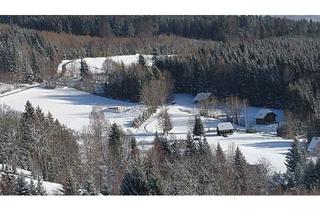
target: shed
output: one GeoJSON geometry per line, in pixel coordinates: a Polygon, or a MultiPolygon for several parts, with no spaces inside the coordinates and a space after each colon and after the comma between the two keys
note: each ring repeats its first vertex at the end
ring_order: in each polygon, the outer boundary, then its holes
{"type": "Polygon", "coordinates": [[[230,133],[233,133],[234,129],[233,125],[229,122],[221,122],[223,123],[218,123],[217,128],[217,135],[220,135],[218,136],[230,133]]]}
{"type": "Polygon", "coordinates": [[[259,111],[258,112],[256,115],[256,124],[269,124],[276,123],[276,119],[277,115],[270,109],[263,109],[259,111]]]}
{"type": "Polygon", "coordinates": [[[210,100],[211,93],[198,93],[195,97],[193,101],[194,103],[198,103],[202,101],[209,100],[210,100]]]}
{"type": "Polygon", "coordinates": [[[320,137],[313,137],[311,141],[308,146],[308,149],[309,153],[314,154],[318,153],[319,151],[320,153],[320,137]]]}

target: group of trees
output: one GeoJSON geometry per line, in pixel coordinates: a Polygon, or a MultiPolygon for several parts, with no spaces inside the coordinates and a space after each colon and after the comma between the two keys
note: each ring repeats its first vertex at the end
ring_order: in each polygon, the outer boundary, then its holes
{"type": "Polygon", "coordinates": [[[213,47],[200,48],[198,51],[188,55],[181,55],[164,57],[157,57],[155,64],[160,70],[165,69],[170,72],[175,82],[175,91],[179,92],[195,94],[201,92],[210,92],[219,99],[223,99],[232,95],[236,96],[240,99],[246,99],[251,105],[262,106],[280,107],[284,109],[289,109],[297,119],[306,122],[309,127],[319,131],[319,112],[320,108],[319,99],[319,59],[318,50],[320,46],[319,39],[315,38],[297,37],[282,37],[261,40],[245,41],[236,41],[217,44],[213,47]]]}
{"type": "Polygon", "coordinates": [[[45,189],[43,186],[42,182],[39,177],[36,183],[31,179],[28,183],[26,180],[23,174],[22,176],[21,174],[17,176],[6,171],[5,173],[1,175],[0,180],[0,195],[45,195],[47,194],[45,189]]]}
{"type": "Polygon", "coordinates": [[[76,176],[79,176],[81,172],[79,168],[80,163],[78,145],[72,132],[67,128],[54,119],[50,113],[44,114],[39,106],[34,108],[28,100],[25,106],[25,111],[21,113],[14,111],[9,107],[4,105],[0,106],[0,155],[1,171],[8,171],[11,173],[16,173],[18,167],[32,172],[32,177],[41,177],[42,180],[52,182],[65,183],[68,174],[72,173],[76,176]]]}
{"type": "Polygon", "coordinates": [[[129,16],[0,16],[0,22],[7,24],[14,24],[21,27],[44,31],[51,31],[61,33],[63,32],[78,35],[84,35],[104,37],[141,37],[141,38],[163,34],[168,34],[197,39],[209,39],[219,41],[246,39],[263,39],[268,37],[288,35],[302,35],[317,36],[320,32],[320,24],[316,22],[304,20],[295,21],[281,17],[261,16],[134,16],[129,16]]]}
{"type": "Polygon", "coordinates": [[[306,150],[305,145],[301,144],[298,140],[294,140],[291,147],[288,152],[286,156],[286,162],[287,172],[284,174],[273,174],[272,180],[271,189],[273,193],[286,194],[319,194],[320,190],[320,158],[316,159],[317,160],[308,158],[306,150]]]}
{"type": "Polygon", "coordinates": [[[137,142],[131,132],[122,130],[116,123],[110,124],[105,118],[102,107],[94,106],[90,115],[90,124],[82,130],[79,134],[73,133],[52,117],[50,113],[45,116],[39,107],[35,108],[27,101],[24,113],[18,113],[5,106],[0,107],[0,159],[1,167],[0,194],[33,195],[42,195],[46,194],[41,180],[59,183],[63,185],[62,192],[66,195],[168,195],[257,195],[280,194],[318,194],[320,190],[320,158],[316,162],[307,159],[304,147],[298,141],[294,141],[286,159],[287,172],[283,174],[273,173],[267,163],[263,161],[254,165],[248,163],[239,148],[229,147],[228,154],[224,152],[219,144],[214,148],[208,144],[200,116],[195,117],[193,129],[185,138],[177,140],[166,134],[173,127],[166,109],[162,115],[163,134],[156,134],[153,146],[146,152],[140,151],[137,142]],[[21,168],[31,171],[31,175],[37,182],[27,180],[16,172],[21,168]]]}
{"type": "Polygon", "coordinates": [[[133,101],[139,101],[144,104],[148,107],[154,110],[159,106],[165,105],[166,102],[171,98],[173,89],[173,82],[169,73],[164,70],[160,71],[156,66],[147,66],[144,56],[140,55],[138,64],[133,64],[126,66],[123,64],[114,64],[111,60],[106,60],[103,65],[104,69],[103,77],[105,78],[104,93],[105,95],[110,96],[114,98],[129,99],[133,101]]]}

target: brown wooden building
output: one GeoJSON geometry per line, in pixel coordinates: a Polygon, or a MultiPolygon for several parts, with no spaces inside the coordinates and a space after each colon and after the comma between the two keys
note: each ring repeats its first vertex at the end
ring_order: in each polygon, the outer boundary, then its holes
{"type": "Polygon", "coordinates": [[[263,109],[259,111],[256,116],[256,124],[271,124],[276,123],[276,118],[277,116],[272,110],[268,109],[263,109]]]}

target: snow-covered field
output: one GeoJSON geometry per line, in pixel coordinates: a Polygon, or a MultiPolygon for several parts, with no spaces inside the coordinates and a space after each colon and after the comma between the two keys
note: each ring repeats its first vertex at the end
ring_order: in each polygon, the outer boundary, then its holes
{"type": "MultiPolygon", "coordinates": [[[[35,106],[39,105],[45,112],[49,111],[64,124],[73,129],[78,130],[89,123],[89,116],[93,105],[98,105],[103,107],[106,117],[111,123],[116,122],[125,129],[129,129],[134,133],[139,144],[143,147],[149,147],[141,145],[153,142],[154,134],[157,130],[157,121],[155,115],[144,123],[136,130],[131,127],[133,119],[140,114],[143,107],[136,103],[131,103],[97,96],[68,87],[52,89],[46,89],[39,87],[30,89],[0,98],[0,104],[5,103],[17,110],[23,111],[27,99],[35,106]],[[122,111],[118,112],[112,108],[121,107],[122,111]]],[[[230,136],[226,137],[216,136],[216,126],[219,120],[212,118],[203,118],[204,123],[207,131],[207,140],[211,145],[215,145],[219,142],[222,148],[228,152],[232,147],[239,146],[246,158],[251,163],[256,163],[263,158],[269,161],[276,171],[285,171],[285,167],[284,162],[285,158],[285,154],[290,146],[291,140],[281,138],[274,135],[277,125],[261,126],[255,126],[258,132],[252,134],[241,132],[237,132],[230,136]]],[[[170,114],[174,127],[170,133],[178,139],[185,138],[187,132],[191,129],[194,116],[197,112],[196,108],[193,103],[193,96],[185,94],[177,94],[175,97],[176,104],[168,106],[170,114]]],[[[248,107],[248,120],[253,123],[255,115],[261,108],[253,107],[248,107]]],[[[273,110],[277,113],[279,121],[283,120],[283,114],[281,110],[273,110]]]]}
{"type": "MultiPolygon", "coordinates": [[[[84,58],[89,68],[90,72],[94,73],[98,73],[102,72],[102,66],[106,59],[108,59],[118,63],[122,63],[127,66],[134,63],[137,64],[138,62],[139,54],[134,54],[136,55],[127,55],[103,57],[95,57],[91,58],[91,57],[84,58]]],[[[69,70],[75,69],[79,69],[81,59],[77,59],[72,62],[66,65],[66,69],[69,70]]],[[[143,54],[144,57],[147,65],[151,66],[152,64],[152,55],[145,55],[143,54]]],[[[63,60],[59,65],[57,69],[59,73],[62,69],[62,65],[72,60],[63,60]]]]}

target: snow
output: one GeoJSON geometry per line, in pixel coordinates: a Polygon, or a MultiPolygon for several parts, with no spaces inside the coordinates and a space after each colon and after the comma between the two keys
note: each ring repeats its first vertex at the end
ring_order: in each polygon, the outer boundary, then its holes
{"type": "Polygon", "coordinates": [[[56,119],[57,119],[62,123],[75,130],[79,130],[84,126],[89,125],[89,116],[93,105],[100,105],[104,108],[107,119],[111,122],[116,122],[123,126],[128,126],[132,122],[134,117],[139,115],[141,106],[137,104],[97,96],[67,87],[52,89],[47,89],[40,87],[36,87],[15,94],[0,98],[0,104],[5,103],[19,111],[23,111],[27,100],[28,100],[35,106],[39,105],[43,109],[44,113],[50,111],[56,119]],[[115,112],[114,110],[110,108],[116,106],[122,106],[124,111],[120,113],[115,112]]]}
{"type": "Polygon", "coordinates": [[[233,130],[233,126],[232,123],[228,122],[221,122],[223,123],[218,123],[217,127],[220,131],[225,130],[233,130]]]}
{"type": "Polygon", "coordinates": [[[198,93],[194,99],[194,102],[198,102],[204,100],[206,100],[210,97],[211,93],[198,93]]]}
{"type": "MultiPolygon", "coordinates": [[[[30,89],[0,98],[0,104],[5,103],[17,110],[23,111],[26,101],[29,100],[35,106],[39,105],[45,112],[49,111],[61,122],[71,128],[78,131],[84,126],[89,125],[89,116],[93,105],[98,105],[102,106],[107,120],[114,122],[122,126],[125,130],[130,129],[134,134],[141,148],[146,149],[150,148],[154,139],[155,131],[162,132],[157,125],[157,116],[161,109],[158,109],[156,113],[138,128],[134,129],[132,126],[133,119],[142,113],[144,107],[138,103],[134,103],[97,96],[68,87],[52,89],[46,89],[39,87],[35,87],[30,89]]],[[[292,139],[283,139],[275,135],[278,124],[264,125],[255,125],[255,116],[262,107],[248,107],[247,114],[249,125],[257,130],[257,133],[245,133],[245,128],[234,125],[237,131],[234,134],[227,137],[217,136],[216,131],[217,124],[223,121],[213,118],[202,117],[208,142],[213,148],[219,143],[224,151],[231,153],[233,147],[239,146],[249,163],[258,163],[260,159],[267,159],[274,168],[274,170],[283,172],[287,169],[284,164],[286,154],[291,145],[292,139]]],[[[172,120],[173,128],[170,132],[170,137],[178,139],[185,139],[187,132],[192,130],[194,117],[198,112],[197,106],[193,102],[193,96],[186,94],[176,94],[174,99],[176,104],[167,106],[169,114],[172,120]]],[[[277,121],[282,122],[284,119],[282,110],[277,109],[270,109],[277,114],[277,121]]]]}
{"type": "MultiPolygon", "coordinates": [[[[64,194],[60,191],[64,188],[63,187],[61,184],[50,182],[45,181],[41,180],[42,184],[48,195],[61,195],[64,194]]],[[[31,177],[31,171],[20,169],[22,168],[18,168],[17,167],[15,176],[19,175],[23,175],[25,178],[26,182],[30,184],[30,182],[32,179],[35,185],[36,185],[38,180],[31,177]]],[[[0,171],[0,175],[5,173],[0,171]]],[[[0,167],[2,167],[2,163],[1,165],[0,167]]]]}
{"type": "Polygon", "coordinates": [[[308,150],[312,151],[312,150],[316,149],[319,144],[320,146],[320,137],[313,137],[308,147],[308,150]]]}
{"type": "MultiPolygon", "coordinates": [[[[102,67],[106,59],[108,59],[118,63],[122,63],[126,66],[128,66],[135,63],[136,64],[138,63],[139,55],[141,54],[137,54],[133,55],[121,55],[117,56],[101,57],[88,57],[84,58],[88,66],[91,73],[101,73],[103,72],[102,67]]],[[[76,59],[74,60],[64,60],[59,64],[57,69],[60,73],[62,69],[62,65],[70,61],[74,61],[66,65],[66,69],[70,71],[73,69],[79,69],[81,59],[76,59]]],[[[152,64],[152,55],[146,55],[142,54],[144,57],[147,65],[151,66],[152,64]]]]}

